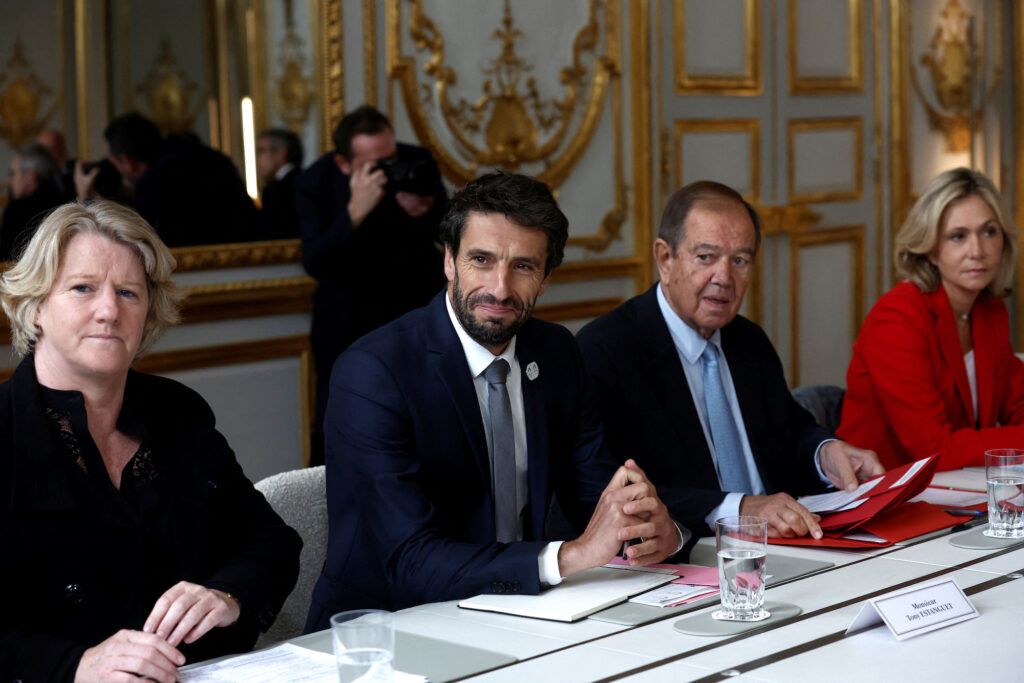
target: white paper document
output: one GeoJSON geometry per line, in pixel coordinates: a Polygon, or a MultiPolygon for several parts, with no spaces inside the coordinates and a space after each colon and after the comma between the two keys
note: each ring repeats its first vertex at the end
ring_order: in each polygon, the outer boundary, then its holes
{"type": "Polygon", "coordinates": [[[619,568],[597,567],[574,574],[559,584],[538,595],[519,595],[483,594],[460,602],[459,607],[567,622],[575,621],[600,610],[625,601],[630,597],[673,580],[675,575],[634,571],[623,571],[619,568]]]}
{"type": "Polygon", "coordinates": [[[706,586],[673,583],[666,586],[662,586],[630,598],[629,602],[660,607],[667,607],[676,605],[689,600],[718,593],[718,589],[706,586]]]}
{"type": "Polygon", "coordinates": [[[984,468],[965,468],[960,470],[945,471],[936,473],[932,479],[931,486],[972,491],[986,492],[987,488],[986,483],[986,474],[984,468]]]}
{"type": "Polygon", "coordinates": [[[902,477],[892,484],[889,488],[896,488],[905,484],[911,480],[922,467],[929,462],[930,458],[925,458],[915,462],[903,475],[902,477]]]}
{"type": "Polygon", "coordinates": [[[942,488],[929,487],[908,502],[915,502],[922,501],[937,505],[952,507],[973,507],[987,502],[987,494],[979,492],[955,490],[942,488]]]}
{"type": "MultiPolygon", "coordinates": [[[[338,674],[334,655],[312,650],[288,643],[273,648],[239,656],[180,672],[179,679],[182,683],[282,683],[337,683],[338,674]]],[[[426,677],[394,671],[394,683],[426,683],[426,677]]]]}
{"type": "Polygon", "coordinates": [[[811,512],[815,513],[830,512],[842,509],[870,491],[881,481],[883,477],[879,477],[863,483],[854,491],[848,492],[844,490],[800,497],[798,501],[811,512]]]}

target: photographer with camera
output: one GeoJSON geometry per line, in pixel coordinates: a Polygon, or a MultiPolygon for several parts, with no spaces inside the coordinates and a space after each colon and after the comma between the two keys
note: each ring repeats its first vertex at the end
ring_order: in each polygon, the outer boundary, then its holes
{"type": "Polygon", "coordinates": [[[304,268],[318,283],[313,298],[311,342],[316,372],[317,392],[311,464],[323,463],[322,424],[331,369],[337,356],[359,337],[411,310],[425,305],[444,285],[442,254],[437,242],[438,225],[447,207],[447,196],[436,164],[427,149],[397,142],[389,119],[371,106],[362,106],[346,115],[333,133],[334,151],[325,154],[296,179],[296,193],[304,268]]]}

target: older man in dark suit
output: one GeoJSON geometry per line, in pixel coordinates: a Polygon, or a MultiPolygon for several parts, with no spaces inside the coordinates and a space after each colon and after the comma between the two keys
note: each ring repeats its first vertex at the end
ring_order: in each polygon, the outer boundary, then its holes
{"type": "Polygon", "coordinates": [[[760,223],[756,211],[732,188],[706,180],[683,187],[669,199],[653,249],[661,283],[583,328],[577,336],[587,369],[597,388],[607,439],[615,452],[632,454],[651,476],[674,519],[699,532],[708,533],[716,518],[738,514],[766,517],[771,536],[822,536],[817,518],[791,496],[834,485],[848,488],[883,471],[876,455],[832,438],[790,395],[778,357],[763,330],[739,314],[760,240],[760,223]]]}
{"type": "Polygon", "coordinates": [[[644,473],[629,460],[617,470],[606,454],[586,378],[572,335],[564,328],[530,318],[536,298],[546,287],[550,271],[561,262],[568,224],[545,185],[523,175],[490,174],[471,183],[454,197],[441,229],[446,246],[444,269],[449,285],[431,303],[362,338],[341,355],[333,371],[325,428],[330,529],[327,559],[314,593],[307,629],[325,628],[331,613],[356,608],[398,609],[421,603],[468,597],[480,593],[535,593],[573,573],[609,562],[628,539],[643,538],[627,552],[634,564],[657,562],[681,548],[680,534],[644,473]],[[546,543],[543,535],[548,504],[554,492],[582,535],[573,541],[546,543]]]}

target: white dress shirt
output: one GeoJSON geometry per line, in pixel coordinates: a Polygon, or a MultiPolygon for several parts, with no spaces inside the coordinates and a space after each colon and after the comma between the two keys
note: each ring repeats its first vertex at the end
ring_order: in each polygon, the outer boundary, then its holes
{"type": "MultiPolygon", "coordinates": [[[[506,382],[511,408],[513,423],[516,470],[516,493],[517,509],[520,514],[529,502],[528,467],[525,415],[520,364],[515,354],[516,338],[512,339],[502,354],[496,356],[470,337],[456,317],[449,296],[445,296],[447,310],[453,326],[463,347],[473,380],[485,431],[485,435],[489,440],[490,424],[487,397],[487,383],[483,373],[492,362],[498,358],[506,359],[510,367],[506,382]]],[[[547,543],[538,557],[540,583],[550,586],[560,583],[562,578],[558,570],[558,552],[562,541],[547,543]]],[[[520,516],[516,538],[521,541],[523,533],[520,516]]]]}
{"type": "MultiPolygon", "coordinates": [[[[715,463],[717,476],[717,459],[708,424],[703,393],[703,369],[701,357],[708,343],[715,345],[719,352],[719,368],[724,393],[729,405],[738,431],[743,453],[743,457],[751,483],[753,495],[765,495],[766,492],[752,453],[727,359],[721,345],[721,330],[716,330],[709,339],[705,339],[695,330],[684,322],[672,309],[659,285],[656,295],[659,307],[668,327],[683,368],[684,372],[700,421],[708,448],[715,463]]],[[[713,529],[715,520],[722,517],[739,515],[740,506],[744,492],[727,492],[722,502],[705,517],[706,523],[713,529]]],[[[825,482],[830,484],[818,465],[821,446],[834,439],[828,439],[820,443],[815,454],[815,462],[819,475],[825,482]]]]}

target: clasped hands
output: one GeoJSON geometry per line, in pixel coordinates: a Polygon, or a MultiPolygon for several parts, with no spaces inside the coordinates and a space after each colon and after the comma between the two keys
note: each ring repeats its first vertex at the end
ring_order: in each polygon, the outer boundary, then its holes
{"type": "MultiPolygon", "coordinates": [[[[766,496],[744,495],[740,505],[740,514],[761,517],[768,520],[768,537],[785,538],[805,536],[809,535],[816,539],[821,539],[823,535],[819,524],[821,517],[811,512],[786,492],[766,496]]],[[[834,440],[824,444],[819,455],[819,461],[823,474],[839,489],[853,492],[861,482],[883,474],[885,470],[874,451],[857,448],[841,440],[834,440]]]]}
{"type": "Polygon", "coordinates": [[[214,627],[228,626],[236,622],[240,613],[239,602],[228,593],[183,581],[173,586],[157,600],[141,631],[122,630],[84,652],[76,672],[75,683],[90,681],[132,681],[141,676],[168,683],[174,683],[178,678],[177,667],[185,663],[185,658],[177,648],[180,643],[192,644],[214,627]]]}
{"type": "Polygon", "coordinates": [[[628,547],[627,554],[631,566],[639,566],[660,562],[677,550],[680,541],[678,528],[671,519],[665,506],[658,497],[654,486],[633,460],[629,459],[616,471],[600,498],[586,529],[579,538],[563,543],[558,554],[559,571],[562,577],[609,562],[621,551],[623,543],[632,539],[641,538],[643,542],[628,547]]]}

